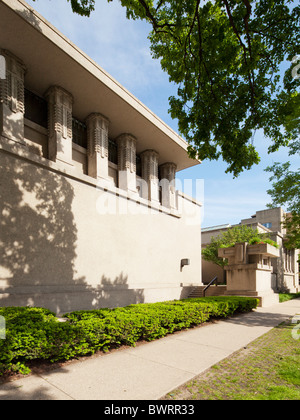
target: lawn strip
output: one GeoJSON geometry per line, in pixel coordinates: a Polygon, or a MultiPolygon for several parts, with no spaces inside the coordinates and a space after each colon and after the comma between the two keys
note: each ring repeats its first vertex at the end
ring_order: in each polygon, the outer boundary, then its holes
{"type": "Polygon", "coordinates": [[[235,353],[212,367],[186,384],[166,395],[163,399],[172,400],[300,400],[300,340],[295,340],[292,336],[292,331],[295,325],[288,322],[280,325],[251,343],[246,347],[235,353]]]}

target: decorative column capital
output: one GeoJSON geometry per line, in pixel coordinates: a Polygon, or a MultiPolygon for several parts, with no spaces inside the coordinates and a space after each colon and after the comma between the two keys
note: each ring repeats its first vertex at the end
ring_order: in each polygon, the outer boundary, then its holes
{"type": "Polygon", "coordinates": [[[136,145],[137,139],[131,134],[126,133],[120,135],[116,140],[118,147],[118,167],[119,171],[123,171],[128,170],[132,173],[136,173],[136,145]]]}
{"type": "Polygon", "coordinates": [[[118,147],[118,160],[119,182],[119,188],[136,193],[137,193],[136,184],[136,144],[137,140],[132,134],[124,133],[119,136],[116,140],[118,147]]]}
{"type": "Polygon", "coordinates": [[[0,80],[0,101],[1,109],[0,122],[1,132],[0,134],[8,138],[24,145],[25,145],[24,138],[24,115],[25,111],[24,88],[24,77],[26,72],[26,68],[23,62],[13,54],[6,50],[0,49],[0,54],[5,65],[3,73],[0,80]]]}
{"type": "Polygon", "coordinates": [[[5,64],[5,74],[3,80],[7,80],[10,73],[21,79],[23,81],[25,75],[27,70],[25,65],[21,59],[20,59],[9,51],[4,49],[0,49],[0,55],[4,58],[5,64]]]}
{"type": "Polygon", "coordinates": [[[159,153],[152,149],[148,149],[144,151],[139,155],[142,156],[149,156],[153,157],[152,156],[157,158],[159,157],[159,153]]]}
{"type": "Polygon", "coordinates": [[[91,113],[86,119],[87,130],[88,156],[88,175],[98,179],[108,179],[108,135],[109,121],[106,117],[99,113],[91,113]]]}
{"type": "Polygon", "coordinates": [[[93,112],[95,113],[91,113],[86,119],[86,124],[93,123],[97,124],[97,123],[101,125],[104,124],[107,126],[109,126],[110,122],[110,120],[106,117],[100,113],[99,113],[93,112]]]}
{"type": "Polygon", "coordinates": [[[9,51],[0,49],[0,54],[5,60],[5,78],[0,80],[0,102],[4,103],[10,110],[15,113],[18,112],[25,113],[24,92],[24,77],[26,72],[26,68],[22,60],[21,60],[9,51]]]}
{"type": "Polygon", "coordinates": [[[87,130],[88,138],[88,155],[91,156],[95,153],[99,153],[102,158],[108,157],[108,136],[109,120],[100,113],[91,113],[86,119],[87,130]]]}
{"type": "Polygon", "coordinates": [[[74,100],[72,95],[63,88],[55,85],[49,88],[44,95],[48,102],[48,119],[49,141],[48,145],[49,159],[54,161],[58,160],[70,165],[72,165],[72,109],[74,100]]]}
{"type": "Polygon", "coordinates": [[[139,155],[142,157],[147,157],[151,158],[158,159],[159,155],[159,153],[152,149],[148,149],[144,151],[139,155]]]}
{"type": "Polygon", "coordinates": [[[49,102],[54,101],[58,102],[58,101],[62,104],[72,107],[74,100],[73,95],[67,91],[63,88],[57,85],[53,85],[46,91],[44,95],[45,97],[49,102]]]}
{"type": "Polygon", "coordinates": [[[141,153],[142,169],[142,177],[146,184],[147,188],[143,188],[142,194],[143,198],[147,199],[151,201],[159,202],[159,194],[158,171],[158,161],[159,155],[156,151],[151,149],[152,150],[146,150],[141,153]]]}
{"type": "Polygon", "coordinates": [[[161,165],[160,166],[160,178],[162,179],[166,179],[170,182],[174,181],[176,176],[177,165],[176,164],[171,162],[168,162],[161,165]]]}
{"type": "Polygon", "coordinates": [[[177,167],[176,163],[168,162],[159,167],[160,171],[160,184],[162,188],[162,205],[169,208],[173,209],[177,209],[176,197],[175,184],[175,180],[177,167]]]}

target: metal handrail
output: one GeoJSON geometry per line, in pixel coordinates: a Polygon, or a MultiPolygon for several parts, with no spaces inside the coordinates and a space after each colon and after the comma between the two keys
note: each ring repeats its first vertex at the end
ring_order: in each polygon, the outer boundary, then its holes
{"type": "Polygon", "coordinates": [[[218,277],[216,277],[218,276],[214,277],[208,285],[204,288],[203,293],[203,297],[205,297],[205,294],[208,288],[215,282],[216,282],[216,287],[217,285],[217,283],[218,277]]]}

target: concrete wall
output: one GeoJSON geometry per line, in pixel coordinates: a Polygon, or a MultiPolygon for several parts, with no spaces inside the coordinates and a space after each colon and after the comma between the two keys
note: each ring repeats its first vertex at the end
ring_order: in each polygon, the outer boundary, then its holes
{"type": "Polygon", "coordinates": [[[221,267],[211,262],[207,261],[202,258],[202,280],[203,284],[208,284],[213,278],[217,276],[218,278],[218,283],[221,284],[226,282],[226,274],[225,270],[221,267]]]}
{"type": "Polygon", "coordinates": [[[27,146],[29,150],[33,153],[46,158],[48,157],[48,131],[44,128],[33,122],[29,120],[25,119],[24,128],[24,139],[27,146]]]}
{"type": "Polygon", "coordinates": [[[286,230],[282,227],[282,222],[284,221],[284,217],[285,213],[282,208],[278,208],[268,209],[259,211],[249,219],[245,219],[241,220],[241,224],[247,224],[255,222],[257,222],[263,225],[267,223],[271,224],[270,225],[270,230],[276,232],[281,232],[282,234],[286,234],[286,230]]]}
{"type": "MultiPolygon", "coordinates": [[[[216,275],[218,278],[218,283],[226,283],[226,274],[225,270],[221,267],[211,262],[205,261],[202,257],[202,280],[203,284],[208,284],[216,275]]],[[[219,236],[224,234],[230,228],[235,227],[228,224],[223,227],[217,227],[210,230],[202,230],[201,237],[202,245],[202,249],[206,247],[210,243],[212,238],[215,238],[219,236]]],[[[259,223],[253,222],[248,224],[250,228],[251,226],[254,230],[257,229],[261,234],[269,230],[264,227],[259,223]]]]}
{"type": "MultiPolygon", "coordinates": [[[[261,233],[269,233],[271,239],[279,245],[280,255],[278,259],[273,259],[272,264],[274,271],[272,278],[272,287],[283,292],[296,292],[300,290],[299,275],[299,267],[298,260],[299,250],[293,249],[288,251],[284,245],[285,230],[281,226],[281,222],[284,218],[284,211],[280,208],[256,211],[256,215],[251,218],[242,220],[241,224],[257,229],[261,233]],[[272,223],[272,230],[275,228],[274,232],[262,225],[262,223],[272,223]]],[[[205,285],[216,276],[220,279],[225,279],[224,274],[224,270],[215,264],[206,261],[202,258],[202,280],[205,285]]],[[[202,232],[202,249],[211,242],[211,238],[222,234],[232,227],[240,225],[229,226],[217,229],[213,228],[202,232]]]]}
{"type": "Polygon", "coordinates": [[[5,75],[0,81],[0,215],[0,305],[40,305],[58,312],[80,309],[180,298],[192,284],[201,284],[201,258],[200,205],[174,189],[176,172],[198,164],[198,160],[190,158],[187,152],[188,144],[138,100],[53,27],[22,1],[0,1],[0,54],[5,60],[5,75]],[[117,143],[117,165],[109,162],[109,138],[117,143]],[[79,141],[76,125],[86,126],[86,139],[79,141]],[[137,177],[136,155],[141,156],[141,179],[137,177]],[[191,264],[181,269],[181,259],[189,259],[191,264]],[[73,143],[87,145],[86,149],[73,143]]]}
{"type": "Polygon", "coordinates": [[[200,207],[182,194],[178,195],[180,211],[172,214],[161,206],[152,209],[147,206],[151,203],[141,199],[137,202],[129,198],[124,191],[112,188],[107,191],[97,187],[97,181],[85,175],[79,176],[76,169],[71,170],[29,152],[26,148],[1,137],[0,152],[0,210],[1,214],[0,237],[0,306],[28,305],[43,306],[60,313],[70,310],[120,306],[138,302],[149,302],[178,299],[185,294],[185,286],[192,284],[201,284],[201,250],[200,207]],[[181,270],[180,263],[182,258],[189,258],[191,263],[181,270]]]}

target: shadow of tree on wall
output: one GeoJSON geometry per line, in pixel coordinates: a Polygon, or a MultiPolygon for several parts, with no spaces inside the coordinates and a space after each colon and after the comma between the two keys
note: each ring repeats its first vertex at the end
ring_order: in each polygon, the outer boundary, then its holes
{"type": "MultiPolygon", "coordinates": [[[[19,305],[35,305],[35,296],[43,289],[49,293],[48,298],[55,292],[55,288],[64,284],[69,284],[73,281],[76,238],[77,231],[71,207],[74,196],[73,190],[65,178],[53,173],[48,172],[41,168],[2,154],[1,158],[0,199],[0,212],[1,216],[0,239],[1,266],[5,268],[6,280],[2,278],[8,287],[6,291],[12,295],[13,302],[13,294],[17,292],[19,305]]],[[[56,302],[51,302],[52,309],[56,302]]],[[[85,279],[78,279],[80,283],[85,279]]]]}
{"type": "MultiPolygon", "coordinates": [[[[0,306],[42,306],[59,313],[66,312],[77,309],[90,309],[100,307],[115,306],[144,301],[143,291],[129,289],[127,276],[121,272],[114,280],[106,277],[100,269],[98,274],[99,284],[95,286],[89,284],[89,279],[83,275],[79,276],[76,270],[76,258],[83,259],[81,255],[77,255],[78,230],[72,208],[75,195],[74,189],[67,177],[12,154],[0,151],[0,306]]],[[[32,11],[25,8],[16,12],[26,21],[38,31],[43,33],[43,26],[32,11]]],[[[15,128],[13,119],[6,122],[6,136],[12,139],[15,128]]],[[[98,247],[100,260],[102,245],[100,237],[99,244],[94,242],[89,245],[98,247]]],[[[28,60],[24,51],[19,58],[28,66],[28,60]]],[[[14,144],[16,150],[25,146],[14,144]]],[[[0,136],[0,142],[8,142],[0,136]]],[[[5,50],[6,46],[1,43],[0,47],[5,50]]],[[[39,150],[32,147],[31,152],[39,150]]]]}
{"type": "Polygon", "coordinates": [[[113,281],[103,275],[101,281],[101,285],[98,289],[99,293],[99,300],[106,303],[108,307],[115,307],[122,306],[125,299],[127,304],[144,303],[144,293],[142,289],[128,289],[128,277],[122,273],[113,280],[113,281]]]}
{"type": "MultiPolygon", "coordinates": [[[[0,293],[8,293],[0,299],[0,306],[43,306],[59,313],[79,309],[90,309],[100,307],[117,306],[122,303],[128,303],[143,302],[143,292],[128,289],[127,276],[122,273],[112,281],[99,272],[99,285],[95,287],[89,284],[85,277],[78,277],[75,266],[77,241],[77,229],[72,208],[74,197],[74,189],[66,177],[12,156],[1,152],[0,157],[0,268],[0,293]],[[116,296],[121,294],[115,292],[122,292],[124,299],[116,296]]],[[[101,258],[101,238],[99,238],[99,258],[101,258]]]]}

